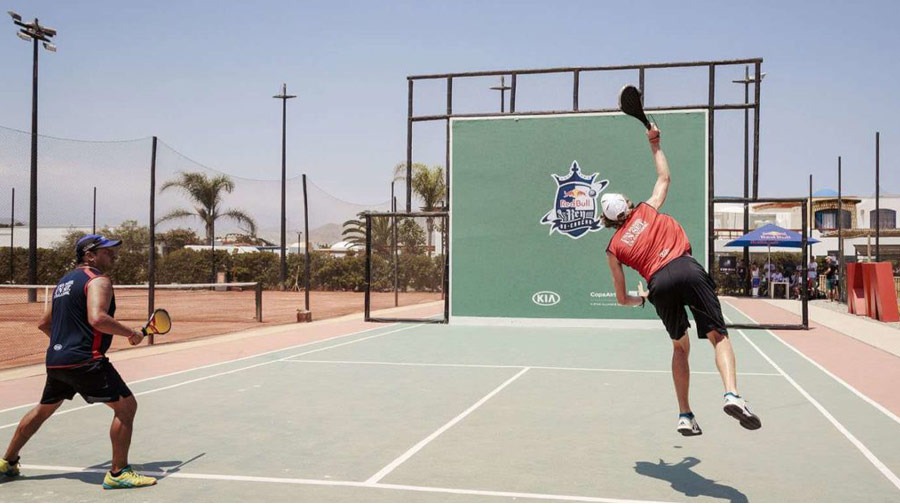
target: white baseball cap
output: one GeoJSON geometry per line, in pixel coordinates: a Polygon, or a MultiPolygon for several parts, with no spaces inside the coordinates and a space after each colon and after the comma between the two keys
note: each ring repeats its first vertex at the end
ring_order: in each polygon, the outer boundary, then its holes
{"type": "Polygon", "coordinates": [[[617,220],[628,210],[629,206],[626,198],[622,194],[616,193],[606,193],[601,198],[601,207],[604,215],[611,220],[617,220]]]}

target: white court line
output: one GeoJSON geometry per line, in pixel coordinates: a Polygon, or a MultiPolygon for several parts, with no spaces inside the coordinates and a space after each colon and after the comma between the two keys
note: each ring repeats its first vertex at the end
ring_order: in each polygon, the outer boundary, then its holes
{"type": "MultiPolygon", "coordinates": [[[[900,424],[900,418],[895,414],[877,402],[867,396],[839,377],[835,375],[818,363],[770,331],[769,331],[777,340],[813,365],[863,400],[878,410],[891,419],[900,424]]],[[[730,304],[730,306],[749,319],[754,320],[737,308],[730,304]]]]}
{"type": "MultiPolygon", "coordinates": [[[[380,329],[380,327],[368,329],[347,334],[342,334],[319,340],[304,343],[292,346],[251,355],[234,359],[214,363],[165,374],[127,382],[131,385],[191,372],[241,361],[260,357],[276,353],[326,342],[336,339],[344,338],[362,334],[380,329]]],[[[37,403],[29,403],[22,405],[16,406],[0,410],[0,414],[19,409],[32,407],[37,403]]],[[[386,327],[394,326],[397,324],[391,324],[386,327]]]]}
{"type": "MultiPolygon", "coordinates": [[[[186,473],[181,471],[169,473],[165,472],[139,471],[143,474],[163,478],[221,481],[255,482],[317,486],[365,488],[371,489],[410,491],[432,493],[447,493],[451,494],[544,500],[554,500],[588,502],[619,502],[640,503],[661,502],[657,501],[625,500],[621,499],[583,496],[481,490],[375,483],[351,481],[264,477],[191,473],[186,473]]],[[[22,469],[31,470],[105,474],[107,469],[60,466],[32,465],[22,465],[22,469]]]]}
{"type": "MultiPolygon", "coordinates": [[[[845,437],[854,445],[873,466],[877,469],[898,489],[900,489],[900,478],[895,474],[842,424],[822,405],[815,399],[798,383],[782,369],[766,354],[745,334],[743,330],[738,330],[744,339],[774,368],[781,373],[790,384],[804,397],[845,437]]],[[[742,315],[746,317],[750,320],[754,320],[736,307],[729,305],[742,315]]],[[[765,330],[777,340],[784,343],[781,339],[770,330],[765,330]]]]}
{"type": "MultiPolygon", "coordinates": [[[[231,370],[213,374],[142,392],[133,394],[136,396],[141,396],[157,392],[171,389],[205,380],[255,368],[287,360],[293,358],[335,348],[402,331],[421,326],[422,324],[417,325],[402,327],[398,329],[377,334],[358,339],[308,351],[278,359],[255,364],[231,370]]],[[[53,416],[56,416],[96,406],[102,405],[104,403],[94,403],[55,412],[53,416]]],[[[17,426],[19,422],[4,425],[0,425],[0,430],[11,427],[17,426]]]]}
{"type": "MultiPolygon", "coordinates": [[[[393,366],[434,367],[488,368],[493,369],[519,369],[526,367],[537,370],[593,372],[634,373],[667,374],[671,374],[671,370],[614,369],[610,368],[589,368],[521,365],[462,364],[444,363],[422,363],[375,361],[318,360],[296,359],[285,358],[285,362],[324,364],[376,365],[393,366]]],[[[738,376],[763,376],[782,377],[779,373],[743,372],[738,376]]],[[[692,374],[719,375],[718,371],[692,371],[692,374]]]]}
{"type": "Polygon", "coordinates": [[[463,419],[530,369],[526,367],[475,403],[466,410],[427,437],[422,440],[396,459],[377,472],[365,482],[373,484],[378,482],[440,435],[463,419]]]}

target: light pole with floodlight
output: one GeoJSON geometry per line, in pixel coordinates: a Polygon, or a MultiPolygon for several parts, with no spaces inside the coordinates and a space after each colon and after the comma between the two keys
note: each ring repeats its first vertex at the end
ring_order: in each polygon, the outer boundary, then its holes
{"type": "MultiPolygon", "coordinates": [[[[37,149],[38,115],[38,41],[42,42],[43,47],[50,52],[56,52],[57,48],[50,40],[57,34],[55,29],[40,25],[36,17],[31,23],[24,23],[20,15],[12,11],[8,11],[15,25],[20,28],[16,35],[23,40],[33,42],[33,71],[32,94],[31,166],[30,175],[29,237],[28,278],[28,283],[32,285],[37,284],[37,149]]],[[[37,297],[36,289],[28,289],[28,302],[35,302],[37,297]]]]}
{"type": "Polygon", "coordinates": [[[286,84],[283,84],[281,95],[275,95],[273,98],[282,100],[283,104],[282,139],[282,157],[281,180],[281,227],[280,231],[281,243],[280,241],[281,250],[280,279],[281,289],[284,290],[287,274],[286,251],[286,104],[288,99],[296,98],[296,95],[287,95],[286,88],[286,84]]]}

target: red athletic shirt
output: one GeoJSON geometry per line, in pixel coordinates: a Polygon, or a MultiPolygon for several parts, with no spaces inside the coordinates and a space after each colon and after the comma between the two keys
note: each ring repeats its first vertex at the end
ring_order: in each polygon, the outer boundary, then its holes
{"type": "Polygon", "coordinates": [[[632,268],[648,281],[654,273],[674,259],[691,253],[691,246],[685,232],[681,226],[673,217],[659,212],[649,204],[642,202],[634,210],[622,226],[613,235],[606,250],[611,253],[623,264],[632,268]]]}

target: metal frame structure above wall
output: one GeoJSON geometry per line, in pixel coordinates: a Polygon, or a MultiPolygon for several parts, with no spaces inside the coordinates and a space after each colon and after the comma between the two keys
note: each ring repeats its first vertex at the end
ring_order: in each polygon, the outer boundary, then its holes
{"type": "MultiPolygon", "coordinates": [[[[646,74],[665,69],[705,68],[707,73],[707,99],[701,103],[677,103],[664,106],[644,107],[647,112],[674,110],[706,110],[708,118],[707,158],[709,175],[707,191],[708,211],[708,264],[714,263],[714,226],[713,213],[715,178],[715,120],[717,111],[730,110],[753,111],[752,134],[752,177],[749,172],[748,153],[745,148],[744,172],[744,198],[740,199],[748,212],[747,203],[758,200],[760,109],[763,58],[744,59],[580,67],[506,70],[417,75],[407,76],[408,98],[406,162],[407,179],[406,212],[412,212],[412,192],[411,185],[414,150],[414,124],[422,122],[445,121],[445,156],[447,201],[450,202],[450,173],[452,169],[450,155],[450,123],[452,118],[567,114],[620,112],[618,108],[585,109],[581,105],[584,96],[582,82],[584,75],[634,70],[638,88],[645,94],[646,74]],[[516,105],[521,81],[530,75],[570,75],[572,84],[568,91],[572,99],[570,108],[553,110],[523,110],[516,105]],[[504,78],[501,87],[493,88],[509,95],[509,110],[460,113],[454,112],[454,83],[467,79],[492,76],[504,78]],[[740,67],[751,68],[752,75],[745,70],[746,86],[753,86],[752,96],[745,92],[746,98],[743,103],[729,103],[716,99],[716,73],[721,68],[740,67]],[[414,108],[416,84],[429,81],[445,81],[445,112],[440,114],[416,115],[414,108]],[[509,87],[504,83],[509,76],[509,87]]],[[[745,218],[744,232],[749,232],[745,218]]],[[[447,295],[451,295],[449,285],[447,295]]]]}

